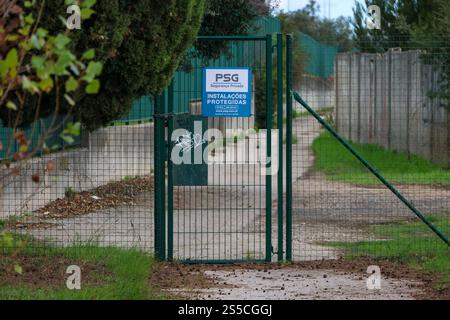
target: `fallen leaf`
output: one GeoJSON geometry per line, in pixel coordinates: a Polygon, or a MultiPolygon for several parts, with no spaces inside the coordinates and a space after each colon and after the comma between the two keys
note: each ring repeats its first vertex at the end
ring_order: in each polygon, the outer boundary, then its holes
{"type": "Polygon", "coordinates": [[[51,160],[47,162],[47,164],[46,168],[48,172],[51,172],[55,170],[55,165],[54,161],[51,160]]]}
{"type": "Polygon", "coordinates": [[[32,179],[33,182],[38,183],[40,182],[40,178],[39,174],[33,174],[32,179]]]}
{"type": "Polygon", "coordinates": [[[13,167],[15,168],[12,168],[11,172],[13,176],[19,176],[21,171],[22,170],[18,167],[13,167]]]}
{"type": "Polygon", "coordinates": [[[23,270],[21,266],[19,265],[15,265],[14,267],[14,271],[19,274],[23,274],[23,270]]]}

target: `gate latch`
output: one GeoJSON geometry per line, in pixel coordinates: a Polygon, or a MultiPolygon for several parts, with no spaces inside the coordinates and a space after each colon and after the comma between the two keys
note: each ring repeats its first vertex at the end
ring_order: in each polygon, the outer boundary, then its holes
{"type": "Polygon", "coordinates": [[[168,127],[169,121],[169,119],[181,117],[179,118],[187,118],[185,117],[189,115],[189,113],[179,113],[169,112],[171,113],[155,114],[153,115],[154,119],[163,119],[165,128],[166,127],[168,127]]]}

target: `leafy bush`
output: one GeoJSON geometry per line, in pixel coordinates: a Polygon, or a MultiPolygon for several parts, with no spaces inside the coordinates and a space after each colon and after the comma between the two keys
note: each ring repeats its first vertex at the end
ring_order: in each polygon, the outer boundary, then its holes
{"type": "MultiPolygon", "coordinates": [[[[83,21],[82,30],[66,31],[65,21],[67,4],[67,0],[47,0],[43,11],[42,25],[52,33],[66,32],[70,38],[72,50],[77,54],[85,52],[87,48],[95,48],[96,59],[104,65],[103,72],[99,80],[102,84],[98,96],[89,96],[80,88],[74,92],[73,99],[77,106],[73,109],[68,101],[62,101],[59,110],[61,114],[73,113],[90,131],[98,128],[128,113],[134,100],[143,95],[156,95],[167,85],[185,53],[186,49],[191,46],[200,27],[204,10],[204,0],[134,0],[119,0],[99,1],[93,6],[94,14],[89,20],[83,21]]],[[[38,118],[42,118],[49,114],[48,106],[52,106],[55,97],[50,95],[46,99],[39,110],[38,118]]],[[[34,112],[29,112],[32,116],[23,116],[19,126],[27,127],[34,121],[34,112]]],[[[24,110],[36,110],[34,101],[29,101],[24,110]]],[[[1,114],[4,123],[9,124],[10,120],[7,115],[1,114]]]]}
{"type": "MultiPolygon", "coordinates": [[[[75,109],[75,96],[77,92],[89,95],[97,93],[100,85],[98,77],[102,70],[102,63],[95,60],[95,51],[87,48],[82,51],[74,53],[71,49],[71,40],[64,32],[51,32],[45,28],[42,19],[45,7],[41,3],[35,2],[14,0],[8,1],[0,0],[0,117],[4,124],[14,129],[13,136],[8,140],[17,142],[20,147],[19,151],[13,155],[9,155],[15,160],[20,160],[29,157],[43,145],[50,132],[57,130],[66,119],[61,120],[57,116],[62,110],[62,103],[66,106],[66,114],[75,109]],[[39,137],[39,141],[34,149],[30,146],[30,142],[22,131],[17,129],[26,126],[38,119],[48,116],[53,116],[44,133],[39,137]]],[[[82,9],[92,13],[91,7],[95,4],[95,0],[85,0],[80,3],[82,9]]],[[[71,131],[68,129],[62,138],[70,139],[71,131]]],[[[72,0],[66,0],[67,4],[72,0]]]]}
{"type": "Polygon", "coordinates": [[[121,1],[119,8],[121,12],[126,12],[125,17],[129,21],[128,30],[124,39],[114,55],[105,62],[105,69],[102,79],[104,85],[98,97],[93,98],[87,97],[81,101],[82,109],[81,120],[88,128],[92,130],[123,116],[129,112],[134,100],[144,95],[154,95],[159,93],[167,86],[186,51],[192,44],[198,31],[203,13],[204,0],[176,1],[152,1],[140,0],[131,5],[126,1],[121,1]]]}

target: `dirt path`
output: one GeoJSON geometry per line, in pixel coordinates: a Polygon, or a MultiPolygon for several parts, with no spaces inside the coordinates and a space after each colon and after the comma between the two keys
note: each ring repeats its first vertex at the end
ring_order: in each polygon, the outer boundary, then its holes
{"type": "Polygon", "coordinates": [[[388,278],[383,280],[382,290],[369,290],[366,286],[366,278],[356,273],[337,272],[333,270],[325,269],[320,270],[276,269],[268,271],[248,270],[222,271],[206,271],[205,275],[214,278],[228,287],[201,290],[199,294],[193,297],[194,299],[223,300],[327,300],[333,299],[348,300],[367,299],[372,300],[383,299],[394,300],[412,299],[416,292],[414,288],[416,284],[409,281],[388,278]]]}
{"type": "Polygon", "coordinates": [[[323,300],[332,299],[350,300],[359,299],[397,299],[401,300],[421,298],[445,298],[432,295],[423,285],[431,280],[419,272],[385,262],[380,264],[381,276],[380,287],[375,289],[367,286],[367,280],[370,275],[366,272],[371,261],[358,260],[354,261],[340,261],[306,262],[282,266],[278,265],[199,265],[191,266],[187,265],[167,264],[158,265],[152,278],[152,283],[161,290],[176,298],[202,300],[306,300],[319,299],[323,300]]]}

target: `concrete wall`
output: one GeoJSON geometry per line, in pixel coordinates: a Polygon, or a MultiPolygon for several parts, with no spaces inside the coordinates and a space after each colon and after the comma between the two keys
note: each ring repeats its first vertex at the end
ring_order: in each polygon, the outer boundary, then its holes
{"type": "Polygon", "coordinates": [[[377,144],[389,149],[422,156],[437,163],[450,164],[450,146],[449,123],[450,116],[443,101],[439,99],[431,99],[428,94],[439,91],[438,79],[440,74],[430,66],[422,63],[419,51],[400,52],[396,51],[390,51],[384,54],[348,53],[338,55],[335,64],[336,84],[336,109],[335,118],[338,131],[347,138],[356,142],[377,144]]]}
{"type": "MultiPolygon", "coordinates": [[[[101,129],[91,134],[87,138],[86,147],[69,151],[60,152],[41,157],[34,158],[19,164],[20,170],[16,176],[10,176],[2,183],[3,187],[0,191],[0,219],[11,215],[34,211],[52,201],[64,197],[66,188],[71,188],[77,191],[89,190],[112,181],[120,180],[127,176],[148,175],[152,173],[153,163],[153,124],[142,124],[142,125],[111,127],[101,129]],[[55,164],[55,170],[51,172],[45,172],[46,165],[51,159],[55,164]],[[32,182],[32,177],[35,173],[40,175],[39,183],[32,182]]],[[[8,176],[11,170],[0,166],[0,177],[8,176]]]]}
{"type": "Polygon", "coordinates": [[[334,107],[335,103],[335,93],[334,76],[327,79],[313,76],[306,74],[294,73],[294,89],[299,92],[302,97],[307,100],[311,107],[315,110],[334,107]]]}

